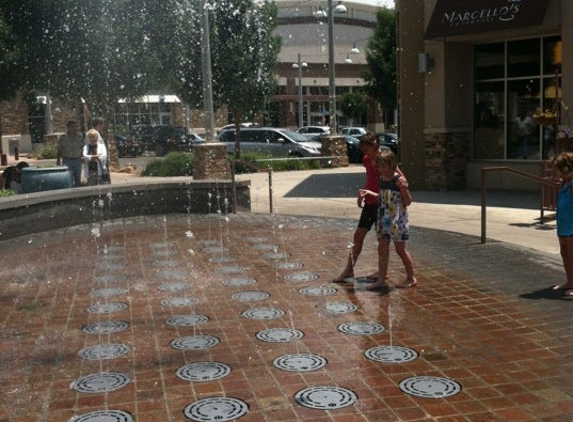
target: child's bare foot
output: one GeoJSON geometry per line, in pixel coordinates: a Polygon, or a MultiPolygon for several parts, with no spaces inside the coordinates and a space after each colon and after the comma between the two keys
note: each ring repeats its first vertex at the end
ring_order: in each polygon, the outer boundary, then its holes
{"type": "Polygon", "coordinates": [[[556,285],[555,284],[552,288],[553,291],[565,290],[569,290],[573,289],[573,284],[568,282],[565,283],[556,285]]]}
{"type": "Polygon", "coordinates": [[[366,286],[366,290],[377,290],[385,288],[389,287],[388,286],[383,279],[381,282],[379,279],[377,282],[370,284],[366,286]]]}
{"type": "MultiPolygon", "coordinates": [[[[365,279],[372,280],[377,280],[378,278],[378,272],[374,272],[376,273],[372,273],[364,277],[365,279]]],[[[389,280],[389,276],[388,272],[385,276],[386,281],[388,278],[389,280]]]]}
{"type": "Polygon", "coordinates": [[[414,277],[410,279],[407,279],[403,282],[395,285],[394,287],[399,288],[408,288],[413,287],[417,285],[417,279],[414,277]]]}
{"type": "Polygon", "coordinates": [[[346,279],[354,277],[354,273],[352,272],[343,272],[337,277],[331,280],[332,283],[347,283],[346,279]]]}

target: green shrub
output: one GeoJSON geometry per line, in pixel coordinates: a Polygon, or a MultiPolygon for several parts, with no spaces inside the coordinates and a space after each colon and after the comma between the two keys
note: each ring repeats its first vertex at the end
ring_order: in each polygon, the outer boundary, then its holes
{"type": "Polygon", "coordinates": [[[57,158],[57,144],[54,142],[51,142],[47,143],[43,143],[40,148],[38,153],[38,157],[42,159],[53,159],[57,158]]]}
{"type": "MultiPolygon", "coordinates": [[[[253,153],[243,154],[241,160],[248,163],[261,170],[266,170],[270,168],[274,171],[308,170],[313,169],[321,169],[320,159],[312,160],[298,160],[293,157],[289,157],[289,159],[281,160],[274,159],[271,161],[265,161],[265,159],[272,158],[267,155],[253,153]]],[[[236,164],[236,174],[249,173],[255,172],[250,167],[242,163],[238,162],[236,164]]]]}
{"type": "Polygon", "coordinates": [[[9,189],[0,189],[0,197],[7,197],[15,195],[15,193],[13,190],[9,189]]]}
{"type": "Polygon", "coordinates": [[[159,177],[190,176],[193,174],[193,170],[194,156],[180,152],[172,152],[163,158],[154,160],[148,163],[146,167],[141,174],[142,176],[159,177]]]}

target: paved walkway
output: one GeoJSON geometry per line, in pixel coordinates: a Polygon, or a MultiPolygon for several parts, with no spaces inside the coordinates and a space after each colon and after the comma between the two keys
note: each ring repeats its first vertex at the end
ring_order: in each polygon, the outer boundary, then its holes
{"type": "MultiPolygon", "coordinates": [[[[362,281],[341,285],[329,283],[344,263],[359,211],[352,202],[363,175],[361,169],[273,175],[273,215],[268,213],[268,184],[263,176],[252,177],[253,212],[227,216],[174,215],[141,217],[65,229],[0,243],[3,262],[0,271],[0,363],[0,421],[208,421],[433,421],[446,422],[573,421],[573,331],[569,315],[573,302],[548,288],[564,279],[552,222],[540,226],[534,195],[492,196],[491,204],[509,199],[509,205],[488,209],[490,237],[485,245],[479,243],[479,218],[473,192],[445,193],[413,192],[411,249],[419,282],[417,287],[380,294],[366,291],[362,281]]],[[[372,234],[358,263],[359,276],[376,268],[376,242],[372,234]]],[[[391,254],[390,282],[397,283],[405,277],[399,260],[391,254]]],[[[113,183],[129,183],[129,176],[118,176],[113,183]]]]}

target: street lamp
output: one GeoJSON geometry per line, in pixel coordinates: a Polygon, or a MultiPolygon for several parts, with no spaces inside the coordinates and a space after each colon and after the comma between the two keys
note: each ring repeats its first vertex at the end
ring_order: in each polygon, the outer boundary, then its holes
{"type": "Polygon", "coordinates": [[[299,117],[298,122],[299,120],[299,127],[302,127],[304,125],[303,116],[303,100],[302,77],[302,69],[308,66],[306,62],[302,62],[300,53],[299,52],[297,62],[292,65],[293,69],[298,69],[298,99],[299,117]]]}
{"type": "Polygon", "coordinates": [[[330,121],[329,123],[331,136],[332,135],[337,133],[336,89],[335,86],[334,47],[334,13],[346,13],[347,9],[340,0],[334,9],[333,6],[333,0],[328,0],[328,40],[329,42],[328,47],[329,69],[329,105],[330,121]]]}
{"type": "Polygon", "coordinates": [[[202,28],[203,32],[201,53],[202,63],[202,81],[205,119],[205,138],[206,142],[212,142],[214,139],[214,115],[212,84],[211,59],[210,41],[209,10],[207,0],[203,1],[203,15],[202,28]]]}

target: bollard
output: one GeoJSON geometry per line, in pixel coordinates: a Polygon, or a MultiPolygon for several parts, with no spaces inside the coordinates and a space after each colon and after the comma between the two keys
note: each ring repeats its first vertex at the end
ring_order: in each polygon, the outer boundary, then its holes
{"type": "Polygon", "coordinates": [[[18,147],[14,147],[14,155],[15,161],[18,161],[19,159],[19,149],[18,147]]]}

